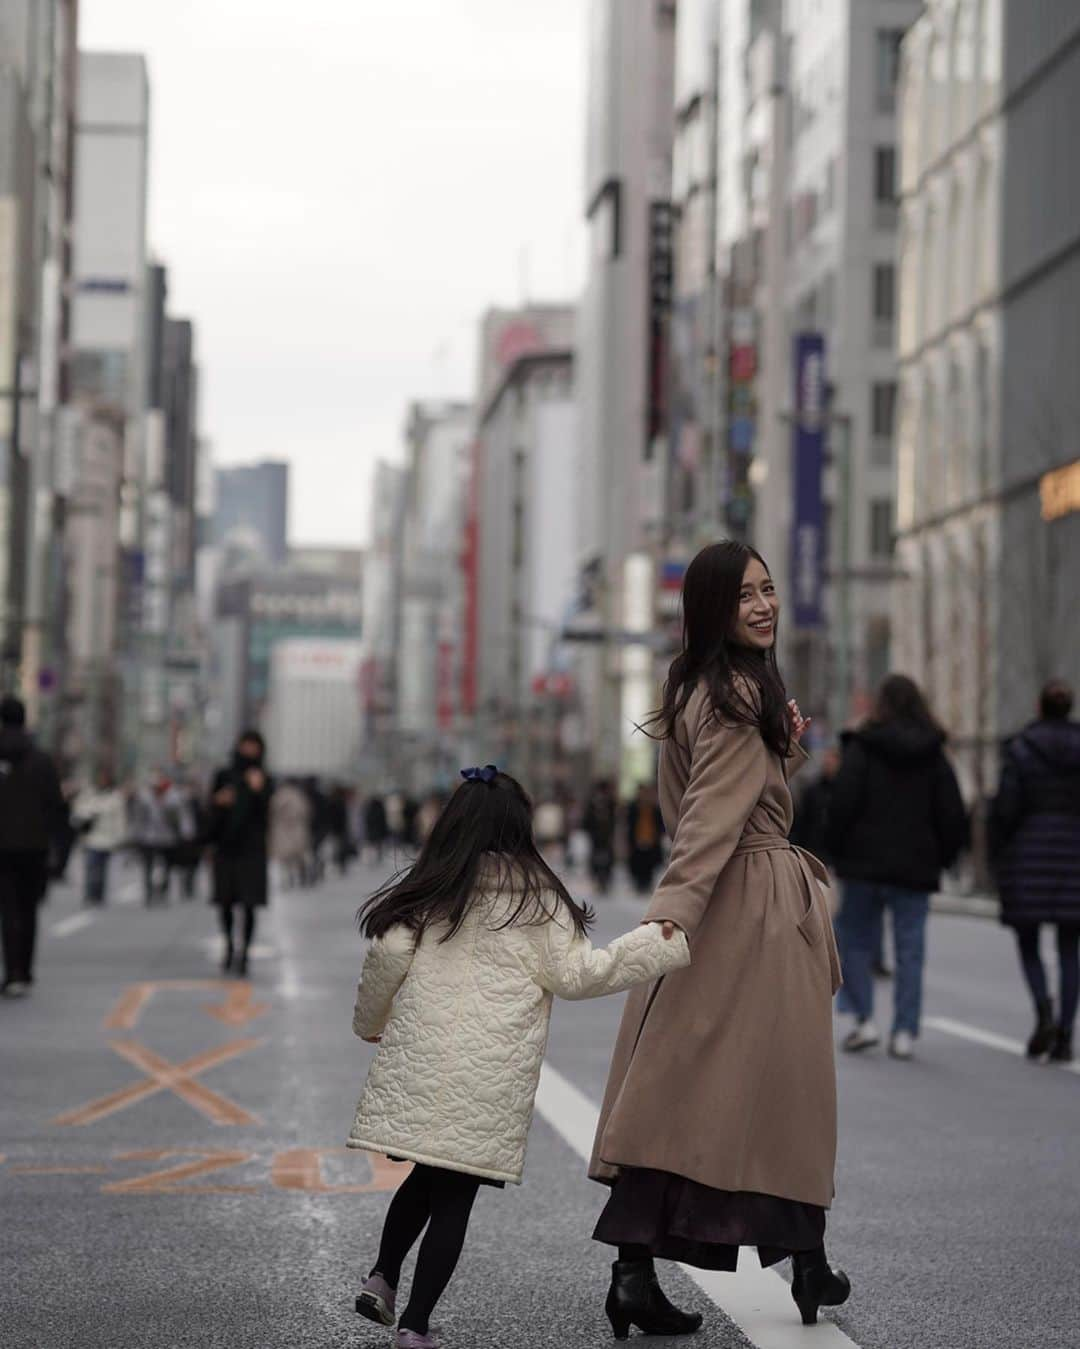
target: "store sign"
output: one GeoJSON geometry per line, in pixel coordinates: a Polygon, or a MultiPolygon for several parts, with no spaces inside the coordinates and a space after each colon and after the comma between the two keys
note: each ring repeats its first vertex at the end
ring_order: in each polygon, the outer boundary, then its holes
{"type": "Polygon", "coordinates": [[[823,489],[825,400],[825,337],[818,331],[795,335],[793,350],[794,389],[794,409],[792,455],[792,478],[794,489],[791,555],[795,626],[799,628],[820,628],[823,622],[824,554],[824,512],[823,489]]]}
{"type": "Polygon", "coordinates": [[[1042,518],[1049,522],[1080,510],[1080,458],[1070,464],[1042,475],[1039,486],[1042,518]]]}

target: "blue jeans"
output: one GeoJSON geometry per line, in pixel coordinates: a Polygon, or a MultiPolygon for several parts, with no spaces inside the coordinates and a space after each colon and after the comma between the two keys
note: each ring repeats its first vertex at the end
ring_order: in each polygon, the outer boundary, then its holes
{"type": "Polygon", "coordinates": [[[884,908],[891,909],[896,964],[894,994],[893,1033],[905,1031],[917,1037],[920,1025],[926,927],[930,895],[889,885],[844,880],[842,906],[838,919],[838,934],[847,1002],[859,1020],[869,1020],[873,1017],[874,989],[872,966],[877,954],[884,908]]]}
{"type": "Polygon", "coordinates": [[[87,903],[100,904],[105,903],[108,867],[110,856],[110,852],[87,848],[85,852],[84,860],[85,866],[85,899],[87,903]]]}

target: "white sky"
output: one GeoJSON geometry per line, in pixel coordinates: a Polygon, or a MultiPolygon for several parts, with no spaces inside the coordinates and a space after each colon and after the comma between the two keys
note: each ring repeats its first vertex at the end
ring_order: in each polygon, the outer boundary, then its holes
{"type": "Polygon", "coordinates": [[[362,543],[368,535],[368,477],[377,456],[398,458],[407,399],[471,395],[476,320],[487,305],[573,297],[581,279],[586,0],[201,0],[81,0],[81,47],[144,52],[151,77],[150,249],[169,266],[171,312],[195,319],[203,385],[201,424],[220,464],[283,456],[293,464],[291,534],[296,542],[362,543]]]}

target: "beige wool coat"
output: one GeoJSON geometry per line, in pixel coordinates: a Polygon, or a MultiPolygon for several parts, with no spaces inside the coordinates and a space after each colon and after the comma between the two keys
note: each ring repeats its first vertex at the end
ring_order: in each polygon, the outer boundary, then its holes
{"type": "Polygon", "coordinates": [[[841,979],[829,909],[827,873],[820,862],[787,842],[793,812],[786,778],[804,753],[785,763],[767,748],[756,727],[718,724],[703,685],[691,697],[660,757],[659,782],[662,812],[673,841],[670,862],[645,917],[674,920],[688,934],[693,964],[629,995],[617,1038],[590,1168],[592,1178],[611,1183],[622,1166],[670,1172],[722,1190],[756,1192],[829,1207],[832,1199],[836,1142],[836,1096],[831,1003],[841,979]]]}

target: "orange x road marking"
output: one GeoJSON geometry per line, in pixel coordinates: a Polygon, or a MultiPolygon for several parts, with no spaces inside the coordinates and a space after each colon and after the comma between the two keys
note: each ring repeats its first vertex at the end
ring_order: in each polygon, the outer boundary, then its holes
{"type": "Polygon", "coordinates": [[[156,993],[174,991],[222,990],[226,996],[221,1004],[206,1003],[202,1009],[227,1025],[241,1025],[263,1014],[269,1008],[267,1003],[253,1001],[252,985],[247,981],[216,980],[170,980],[143,982],[128,986],[106,1016],[102,1025],[108,1030],[131,1030],[136,1027],[147,1004],[156,993]]]}
{"type": "Polygon", "coordinates": [[[198,1055],[179,1065],[171,1064],[148,1048],[134,1041],[110,1041],[110,1048],[145,1073],[147,1080],[126,1087],[56,1117],[52,1123],[67,1126],[84,1126],[98,1121],[164,1090],[171,1091],[217,1125],[257,1124],[256,1118],[223,1095],[194,1080],[197,1075],[218,1064],[243,1054],[263,1043],[260,1039],[249,1038],[233,1041],[198,1055]]]}

